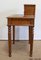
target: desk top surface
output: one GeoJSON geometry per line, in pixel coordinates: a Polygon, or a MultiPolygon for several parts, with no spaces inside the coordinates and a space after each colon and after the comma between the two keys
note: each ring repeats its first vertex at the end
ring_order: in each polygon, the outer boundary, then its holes
{"type": "Polygon", "coordinates": [[[19,14],[15,14],[17,15],[13,15],[6,17],[9,18],[30,18],[34,19],[34,15],[27,15],[19,14]]]}

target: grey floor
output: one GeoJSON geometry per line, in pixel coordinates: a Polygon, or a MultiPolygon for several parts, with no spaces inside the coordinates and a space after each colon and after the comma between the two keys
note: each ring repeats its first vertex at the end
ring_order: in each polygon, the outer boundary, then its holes
{"type": "Polygon", "coordinates": [[[28,42],[29,41],[16,41],[14,45],[12,42],[12,57],[9,57],[8,54],[8,41],[0,41],[0,60],[34,60],[38,59],[36,60],[41,60],[41,41],[34,41],[33,46],[33,56],[31,57],[29,57],[30,46],[28,42]]]}

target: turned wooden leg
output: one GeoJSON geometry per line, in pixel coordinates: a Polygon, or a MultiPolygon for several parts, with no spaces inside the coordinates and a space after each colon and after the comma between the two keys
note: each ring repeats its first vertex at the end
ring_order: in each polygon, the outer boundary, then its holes
{"type": "Polygon", "coordinates": [[[15,26],[13,26],[13,45],[15,42],[15,26]]]}
{"type": "Polygon", "coordinates": [[[9,53],[9,57],[11,57],[11,26],[8,26],[8,41],[9,53]]]}
{"type": "Polygon", "coordinates": [[[30,31],[31,29],[30,34],[30,57],[32,57],[33,47],[33,26],[30,26],[30,31]]]}
{"type": "Polygon", "coordinates": [[[29,42],[30,44],[31,36],[31,27],[29,25],[29,42]]]}

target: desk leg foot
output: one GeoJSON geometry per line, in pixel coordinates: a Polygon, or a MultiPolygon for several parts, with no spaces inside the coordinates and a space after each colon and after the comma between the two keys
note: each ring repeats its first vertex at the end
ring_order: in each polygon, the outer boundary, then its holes
{"type": "Polygon", "coordinates": [[[30,57],[32,57],[33,47],[33,26],[30,26],[30,57]]]}
{"type": "Polygon", "coordinates": [[[30,57],[32,57],[33,45],[31,43],[30,48],[30,57]]]}
{"type": "Polygon", "coordinates": [[[15,44],[15,26],[13,26],[13,44],[15,44]]]}
{"type": "Polygon", "coordinates": [[[9,53],[9,57],[11,57],[11,53],[9,51],[10,55],[9,53]]]}
{"type": "Polygon", "coordinates": [[[8,43],[9,53],[9,57],[11,57],[11,26],[8,26],[8,43]]]}

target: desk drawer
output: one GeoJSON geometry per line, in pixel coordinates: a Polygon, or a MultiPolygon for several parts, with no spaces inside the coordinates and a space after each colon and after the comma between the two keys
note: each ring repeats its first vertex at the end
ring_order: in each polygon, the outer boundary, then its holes
{"type": "Polygon", "coordinates": [[[33,23],[32,24],[30,19],[26,20],[28,19],[10,19],[9,21],[8,19],[8,24],[11,25],[15,25],[20,26],[18,25],[23,26],[28,26],[26,25],[30,26],[34,24],[33,23]]]}

